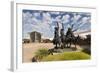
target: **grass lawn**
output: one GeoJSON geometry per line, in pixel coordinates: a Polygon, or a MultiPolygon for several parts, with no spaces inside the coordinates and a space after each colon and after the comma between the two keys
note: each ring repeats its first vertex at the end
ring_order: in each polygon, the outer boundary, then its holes
{"type": "Polygon", "coordinates": [[[87,54],[83,52],[63,52],[65,53],[61,53],[53,55],[49,55],[42,58],[41,61],[58,61],[71,60],[83,60],[90,59],[90,55],[87,54]]]}

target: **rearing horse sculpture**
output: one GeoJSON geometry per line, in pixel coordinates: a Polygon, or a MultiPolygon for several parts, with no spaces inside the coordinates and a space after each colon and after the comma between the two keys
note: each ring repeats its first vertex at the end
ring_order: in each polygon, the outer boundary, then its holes
{"type": "Polygon", "coordinates": [[[57,45],[55,47],[57,50],[59,44],[59,48],[60,46],[61,40],[59,34],[59,26],[57,22],[57,27],[55,27],[54,35],[53,44],[57,45]]]}
{"type": "Polygon", "coordinates": [[[70,29],[72,28],[68,28],[68,32],[67,30],[65,41],[67,45],[67,47],[71,47],[72,42],[75,46],[76,49],[76,45],[79,38],[79,36],[77,37],[75,37],[72,30],[70,29]]]}
{"type": "Polygon", "coordinates": [[[58,47],[62,48],[62,49],[66,47],[67,44],[67,47],[71,47],[72,42],[75,46],[76,49],[77,40],[78,42],[78,37],[75,37],[71,28],[68,28],[68,31],[67,31],[65,36],[64,31],[64,27],[62,23],[62,29],[60,31],[60,36],[59,33],[59,24],[57,22],[57,27],[55,27],[54,35],[53,44],[57,46],[55,46],[56,50],[58,47]]]}
{"type": "Polygon", "coordinates": [[[61,47],[62,49],[65,48],[65,38],[64,31],[64,27],[62,23],[62,30],[61,28],[60,33],[61,37],[60,35],[61,41],[61,47]]]}

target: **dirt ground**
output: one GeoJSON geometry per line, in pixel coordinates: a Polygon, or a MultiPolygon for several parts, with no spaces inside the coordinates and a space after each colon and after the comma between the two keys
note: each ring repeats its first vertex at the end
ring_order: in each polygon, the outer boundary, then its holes
{"type": "Polygon", "coordinates": [[[23,53],[22,52],[23,56],[23,62],[31,62],[32,57],[33,57],[35,52],[39,49],[42,48],[46,48],[51,49],[49,48],[54,48],[54,45],[51,43],[30,43],[26,44],[23,44],[23,49],[22,47],[23,51],[22,49],[23,53]]]}
{"type": "MultiPolygon", "coordinates": [[[[34,54],[38,49],[42,48],[45,48],[50,49],[54,48],[54,47],[53,43],[25,43],[27,44],[23,44],[22,52],[23,50],[22,55],[23,53],[23,60],[22,58],[24,64],[26,62],[31,62],[32,57],[36,54],[34,54]]],[[[71,49],[67,49],[64,51],[73,51],[71,49]]],[[[80,48],[79,46],[76,47],[78,48],[77,51],[81,49],[80,48]]]]}

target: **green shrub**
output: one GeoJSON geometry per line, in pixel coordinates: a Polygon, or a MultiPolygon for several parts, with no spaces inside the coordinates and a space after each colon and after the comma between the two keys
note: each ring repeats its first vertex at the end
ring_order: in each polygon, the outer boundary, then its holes
{"type": "Polygon", "coordinates": [[[66,52],[62,53],[54,55],[49,55],[45,57],[43,57],[42,61],[56,61],[69,60],[79,60],[90,59],[90,55],[87,54],[82,52],[66,52]]]}
{"type": "Polygon", "coordinates": [[[40,49],[35,52],[35,57],[39,60],[41,60],[43,57],[48,55],[48,50],[46,49],[40,49]]]}
{"type": "Polygon", "coordinates": [[[88,49],[84,49],[81,51],[88,54],[91,55],[91,51],[88,49]]]}

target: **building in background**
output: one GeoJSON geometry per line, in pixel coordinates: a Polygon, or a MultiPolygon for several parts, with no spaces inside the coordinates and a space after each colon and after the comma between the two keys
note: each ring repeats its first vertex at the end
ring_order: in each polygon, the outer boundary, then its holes
{"type": "Polygon", "coordinates": [[[30,43],[30,39],[24,39],[23,38],[22,43],[30,43]]]}
{"type": "Polygon", "coordinates": [[[41,33],[35,31],[30,33],[30,38],[31,42],[41,42],[41,33]]]}
{"type": "Polygon", "coordinates": [[[78,34],[81,38],[86,39],[87,37],[87,35],[91,35],[91,31],[89,29],[88,31],[76,32],[73,34],[76,36],[78,36],[78,34]]]}
{"type": "Polygon", "coordinates": [[[86,45],[90,46],[91,44],[91,31],[85,31],[81,32],[77,32],[73,34],[76,36],[78,36],[79,34],[80,39],[78,39],[78,44],[81,45],[86,45]]]}

